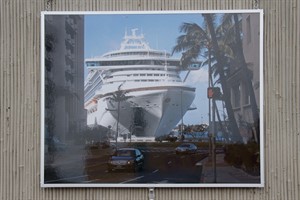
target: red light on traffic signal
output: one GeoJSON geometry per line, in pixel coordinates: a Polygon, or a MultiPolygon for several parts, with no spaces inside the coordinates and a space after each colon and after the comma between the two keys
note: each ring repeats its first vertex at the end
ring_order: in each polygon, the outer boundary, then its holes
{"type": "Polygon", "coordinates": [[[213,98],[213,96],[214,92],[212,87],[208,87],[210,88],[207,88],[207,96],[209,99],[213,98]]]}
{"type": "Polygon", "coordinates": [[[207,90],[207,97],[210,99],[221,100],[222,96],[222,94],[219,87],[208,87],[207,90]]]}

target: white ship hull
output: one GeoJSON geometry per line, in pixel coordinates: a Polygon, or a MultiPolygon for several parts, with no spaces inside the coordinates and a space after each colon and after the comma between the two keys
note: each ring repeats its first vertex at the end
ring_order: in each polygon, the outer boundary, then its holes
{"type": "MultiPolygon", "coordinates": [[[[126,95],[133,97],[124,102],[120,102],[119,121],[119,135],[131,133],[137,136],[152,137],[156,137],[167,134],[176,126],[186,112],[193,101],[195,96],[194,89],[187,87],[165,86],[158,86],[154,87],[147,87],[142,92],[140,87],[137,91],[128,92],[126,95]],[[142,113],[136,113],[138,109],[142,113]]],[[[117,131],[117,122],[118,114],[117,110],[118,106],[118,102],[110,101],[105,97],[98,99],[96,111],[88,115],[87,123],[90,125],[97,124],[106,127],[112,127],[112,130],[117,131]]]]}
{"type": "Polygon", "coordinates": [[[111,129],[120,136],[124,134],[130,134],[139,137],[158,137],[167,134],[177,125],[191,105],[195,96],[195,88],[188,86],[181,80],[180,73],[184,68],[181,64],[180,59],[171,58],[171,54],[161,50],[154,50],[150,48],[143,35],[136,35],[137,29],[132,29],[132,35],[126,34],[119,50],[109,52],[99,57],[91,58],[86,60],[89,71],[85,84],[85,109],[87,109],[87,126],[98,125],[111,129]],[[122,100],[115,98],[118,94],[122,96],[122,92],[125,96],[122,100]]]}

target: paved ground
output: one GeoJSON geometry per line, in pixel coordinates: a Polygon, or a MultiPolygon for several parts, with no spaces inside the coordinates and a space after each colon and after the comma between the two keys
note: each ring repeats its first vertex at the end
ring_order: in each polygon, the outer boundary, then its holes
{"type": "MultiPolygon", "coordinates": [[[[224,154],[222,153],[216,155],[216,171],[217,183],[260,183],[260,176],[253,176],[248,174],[241,169],[239,169],[229,165],[228,163],[224,161],[224,154]]],[[[213,169],[211,159],[207,157],[203,160],[201,162],[203,166],[202,175],[202,182],[205,183],[213,183],[213,169]]]]}
{"type": "Polygon", "coordinates": [[[147,146],[140,148],[145,157],[145,162],[144,169],[135,173],[128,170],[116,171],[110,173],[107,169],[107,161],[112,153],[112,149],[92,148],[86,148],[82,145],[76,145],[61,151],[57,151],[50,155],[45,155],[45,182],[48,183],[171,183],[175,184],[180,183],[198,183],[201,181],[202,167],[195,166],[195,163],[199,162],[207,156],[207,151],[199,150],[196,154],[178,155],[176,154],[173,147],[157,147],[147,146]]]}
{"type": "MultiPolygon", "coordinates": [[[[170,181],[171,182],[180,182],[180,180],[173,180],[172,177],[178,177],[177,172],[181,170],[184,174],[178,175],[186,178],[191,174],[194,176],[198,174],[193,180],[187,179],[185,181],[197,182],[204,183],[213,183],[213,172],[212,163],[209,157],[203,158],[207,151],[201,150],[194,156],[175,156],[173,148],[166,148],[148,147],[141,149],[144,154],[150,156],[151,162],[147,164],[149,169],[146,168],[142,173],[145,178],[139,180],[135,182],[141,181],[150,182],[161,179],[170,181]],[[189,163],[196,163],[201,164],[196,168],[188,168],[193,165],[189,163]],[[163,164],[159,162],[164,162],[168,163],[168,167],[166,171],[163,164]],[[151,177],[145,173],[156,172],[151,177]],[[202,173],[199,174],[198,169],[202,168],[202,173]],[[173,168],[178,169],[174,173],[173,168]],[[164,174],[168,178],[162,178],[164,174]],[[201,158],[197,155],[203,155],[201,158]],[[159,154],[160,158],[156,158],[159,154]]],[[[47,180],[55,180],[77,182],[84,182],[92,180],[90,174],[106,174],[106,163],[108,159],[108,155],[111,154],[110,149],[102,149],[88,150],[82,145],[78,145],[61,152],[56,152],[52,159],[48,156],[45,157],[45,167],[46,171],[45,178],[47,180]],[[88,172],[94,172],[89,174],[88,172]],[[71,179],[67,177],[73,177],[71,179]]],[[[229,164],[224,161],[224,153],[219,152],[216,157],[217,183],[260,183],[260,176],[251,176],[242,170],[229,165],[229,164]]],[[[119,176],[123,173],[114,173],[119,176]]],[[[139,173],[137,176],[141,176],[139,173]]]]}

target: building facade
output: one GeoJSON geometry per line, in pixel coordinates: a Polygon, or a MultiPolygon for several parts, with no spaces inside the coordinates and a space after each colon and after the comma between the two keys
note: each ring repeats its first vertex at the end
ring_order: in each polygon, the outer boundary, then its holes
{"type": "Polygon", "coordinates": [[[259,49],[259,14],[253,14],[245,13],[241,15],[242,35],[242,45],[244,57],[245,58],[246,68],[243,66],[237,66],[231,67],[230,71],[230,75],[228,77],[228,82],[231,89],[231,101],[234,112],[235,118],[239,127],[239,130],[242,137],[245,144],[250,140],[259,141],[256,131],[255,127],[259,119],[258,118],[254,119],[253,114],[253,110],[252,106],[258,107],[260,98],[259,89],[260,84],[259,69],[259,49]],[[247,85],[247,79],[250,78],[255,98],[256,104],[251,103],[250,95],[251,94],[247,85]]]}
{"type": "Polygon", "coordinates": [[[85,123],[86,117],[86,112],[83,107],[84,103],[84,37],[84,20],[83,16],[73,15],[46,15],[45,18],[45,130],[46,136],[50,135],[54,136],[63,141],[70,139],[76,134],[79,134],[85,123]]]}

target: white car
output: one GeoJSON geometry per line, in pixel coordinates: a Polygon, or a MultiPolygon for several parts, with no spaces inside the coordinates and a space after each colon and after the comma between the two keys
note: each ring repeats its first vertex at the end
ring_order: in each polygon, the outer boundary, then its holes
{"type": "Polygon", "coordinates": [[[175,149],[176,154],[189,154],[196,153],[197,149],[197,146],[192,143],[184,143],[180,145],[175,149]]]}

